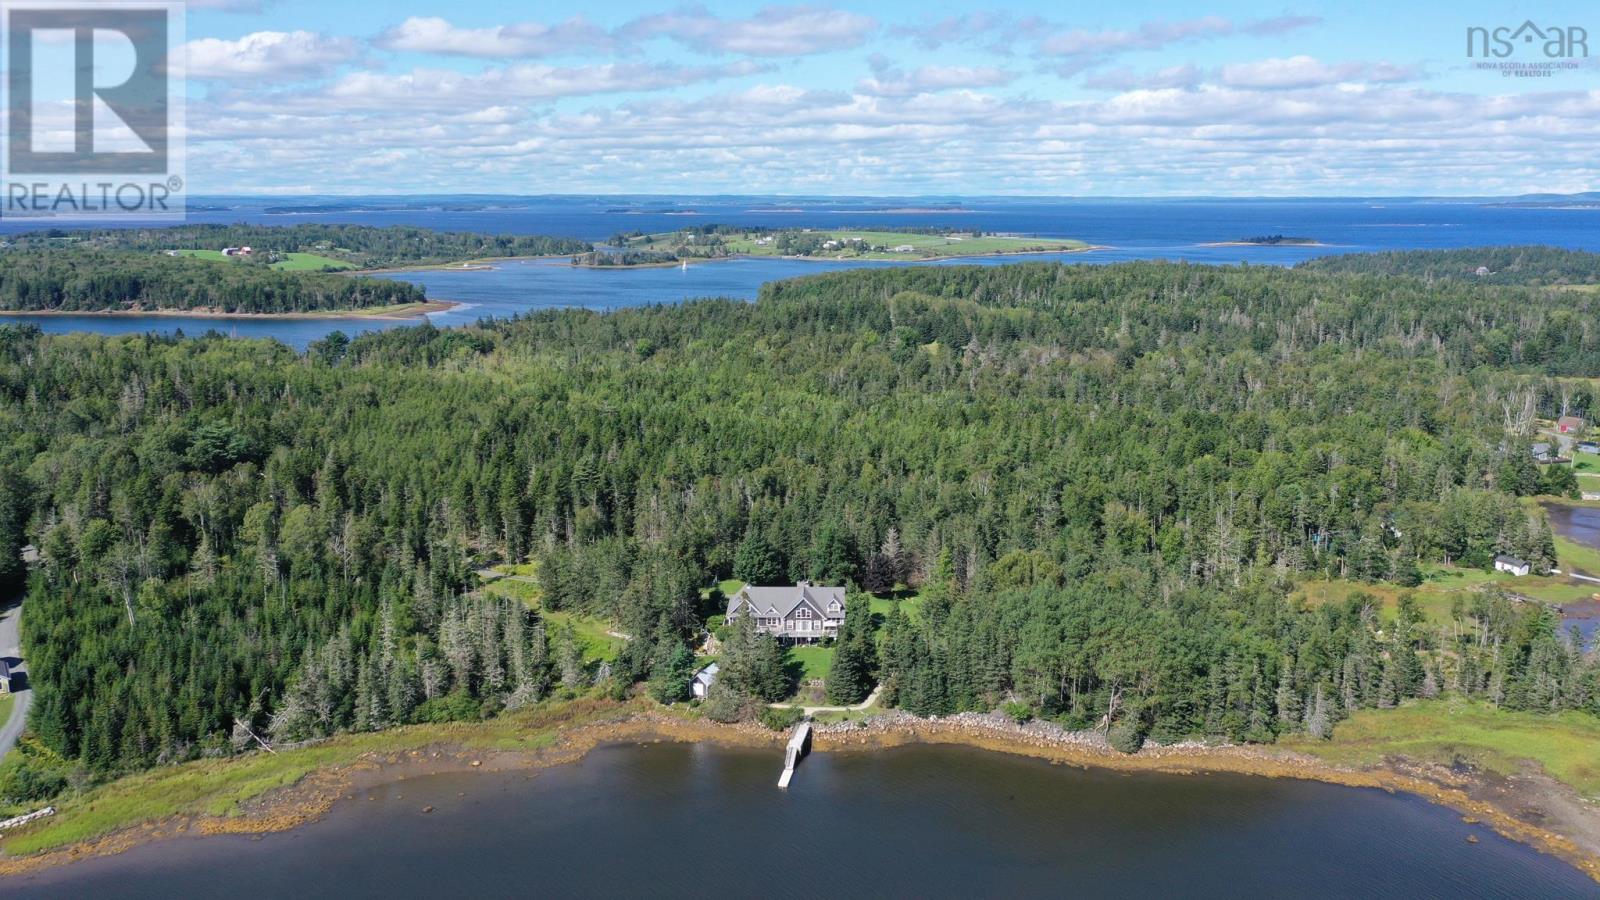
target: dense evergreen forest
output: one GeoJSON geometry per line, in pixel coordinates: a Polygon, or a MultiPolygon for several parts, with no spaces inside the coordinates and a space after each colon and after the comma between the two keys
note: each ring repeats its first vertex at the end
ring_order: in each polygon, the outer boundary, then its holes
{"type": "Polygon", "coordinates": [[[1425,279],[1469,280],[1488,285],[1542,285],[1551,286],[1600,284],[1600,255],[1545,246],[1499,246],[1421,252],[1397,251],[1369,254],[1323,256],[1300,264],[1300,268],[1324,272],[1407,275],[1425,279]]]}
{"type": "Polygon", "coordinates": [[[172,227],[102,229],[83,231],[53,229],[21,234],[10,239],[21,248],[59,248],[69,246],[138,251],[193,250],[220,250],[232,246],[246,246],[265,251],[320,253],[344,259],[366,268],[428,264],[494,257],[565,255],[590,251],[591,243],[579,239],[533,235],[516,235],[437,231],[415,226],[376,227],[338,224],[256,225],[191,224],[172,227]]]}
{"type": "Polygon", "coordinates": [[[264,266],[228,265],[191,257],[142,252],[73,248],[49,250],[10,249],[0,253],[0,309],[34,311],[201,310],[231,313],[290,313],[371,308],[424,301],[422,288],[405,282],[317,273],[277,271],[264,266]]]}
{"type": "MultiPolygon", "coordinates": [[[[1485,566],[1498,551],[1552,564],[1550,527],[1518,497],[1574,491],[1567,467],[1536,467],[1528,452],[1534,418],[1564,403],[1595,418],[1600,396],[1557,377],[1600,372],[1600,296],[1377,275],[1136,263],[868,269],[770,284],[756,303],[716,300],[613,312],[553,311],[453,331],[421,326],[317,343],[304,355],[261,341],[43,335],[31,328],[0,326],[0,557],[32,541],[45,557],[31,576],[24,628],[36,697],[31,727],[54,753],[98,776],[247,746],[240,724],[284,742],[411,721],[480,717],[590,684],[569,630],[548,626],[544,611],[602,616],[627,636],[608,689],[647,680],[660,699],[681,698],[693,640],[720,606],[715,578],[846,580],[859,589],[917,588],[922,603],[875,624],[855,602],[840,638],[831,697],[849,701],[881,679],[889,701],[921,714],[993,708],[1006,700],[1073,725],[1105,727],[1119,747],[1201,734],[1267,742],[1288,731],[1325,735],[1349,710],[1453,691],[1521,709],[1600,711],[1600,666],[1557,634],[1552,611],[1485,592],[1432,623],[1403,599],[1397,621],[1381,622],[1369,597],[1309,608],[1289,599],[1296,580],[1314,575],[1415,584],[1424,562],[1485,566]],[[536,562],[543,611],[481,591],[473,570],[495,560],[536,562]]],[[[740,715],[785,690],[772,643],[737,626],[727,636],[716,716],[740,715]]],[[[42,794],[66,781],[28,780],[42,794]]]]}

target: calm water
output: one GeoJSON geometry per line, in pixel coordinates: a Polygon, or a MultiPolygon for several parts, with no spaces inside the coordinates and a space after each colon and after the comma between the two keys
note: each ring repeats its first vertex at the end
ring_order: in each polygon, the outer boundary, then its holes
{"type": "MultiPolygon", "coordinates": [[[[1600,509],[1552,503],[1546,503],[1544,507],[1553,528],[1558,534],[1575,542],[1600,550],[1600,509]]],[[[1585,647],[1594,646],[1600,638],[1600,601],[1588,600],[1564,604],[1561,627],[1564,632],[1575,627],[1585,647]]],[[[1574,568],[1579,573],[1600,578],[1600,572],[1589,572],[1574,568]]],[[[1594,593],[1600,596],[1600,584],[1594,584],[1594,593]]]]}
{"type": "MultiPolygon", "coordinates": [[[[216,200],[214,208],[190,212],[190,221],[214,222],[402,224],[501,233],[550,233],[601,241],[620,231],[664,231],[700,222],[802,227],[947,225],[1019,233],[1080,238],[1109,249],[1080,254],[985,259],[983,264],[1004,264],[1026,258],[1098,263],[1157,258],[1214,263],[1291,264],[1326,253],[1531,243],[1600,251],[1600,210],[1526,209],[1484,206],[1476,203],[1393,199],[1295,200],[920,200],[908,201],[770,198],[521,198],[486,209],[391,208],[347,209],[318,212],[268,212],[274,205],[315,206],[317,201],[216,200]],[[1326,247],[1205,247],[1204,243],[1272,233],[1314,237],[1326,247]],[[927,212],[928,207],[955,205],[956,211],[927,212]]],[[[781,260],[738,260],[677,269],[587,270],[549,261],[504,264],[491,271],[419,273],[403,276],[425,286],[432,297],[465,302],[469,307],[433,317],[435,324],[448,325],[549,307],[617,308],[713,295],[751,300],[766,281],[858,265],[895,265],[891,263],[838,264],[781,260]]],[[[53,317],[26,319],[49,331],[229,333],[244,337],[274,337],[298,349],[336,329],[350,333],[405,325],[364,319],[244,322],[168,317],[53,317]]],[[[17,227],[0,223],[0,233],[17,227]]]]}
{"type": "MultiPolygon", "coordinates": [[[[1577,543],[1600,550],[1600,509],[1588,507],[1551,503],[1544,506],[1553,530],[1560,535],[1577,543]]],[[[1600,573],[1586,573],[1599,577],[1600,573]]]]}
{"type": "Polygon", "coordinates": [[[1123,776],[956,748],[913,747],[873,754],[816,754],[805,761],[788,793],[775,789],[778,753],[675,745],[602,747],[579,764],[538,773],[427,776],[341,802],[324,821],[292,832],[261,837],[181,838],[0,885],[7,897],[568,897],[816,897],[1007,897],[1030,896],[1197,897],[1596,897],[1600,889],[1577,870],[1413,797],[1307,783],[1241,777],[1123,776]]]}

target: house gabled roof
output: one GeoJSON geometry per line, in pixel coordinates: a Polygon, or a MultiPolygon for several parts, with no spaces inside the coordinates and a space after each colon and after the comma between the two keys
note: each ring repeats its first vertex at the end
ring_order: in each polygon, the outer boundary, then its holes
{"type": "Polygon", "coordinates": [[[709,686],[715,679],[719,671],[719,667],[716,662],[712,662],[697,672],[694,677],[694,681],[705,683],[709,686]]]}
{"type": "Polygon", "coordinates": [[[732,618],[741,606],[747,602],[755,611],[757,615],[787,619],[802,605],[811,609],[818,618],[843,620],[845,604],[845,586],[819,586],[801,582],[795,585],[757,587],[747,584],[730,597],[726,613],[732,618]],[[838,602],[838,612],[828,612],[829,602],[838,602]]]}
{"type": "Polygon", "coordinates": [[[1504,554],[1500,554],[1495,557],[1495,562],[1510,565],[1516,567],[1531,567],[1530,563],[1522,559],[1512,556],[1504,554]]]}

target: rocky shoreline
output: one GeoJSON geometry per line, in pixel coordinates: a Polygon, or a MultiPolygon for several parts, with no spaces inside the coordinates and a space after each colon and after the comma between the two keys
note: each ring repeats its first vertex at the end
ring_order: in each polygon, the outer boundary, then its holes
{"type": "MultiPolygon", "coordinates": [[[[1382,768],[1359,769],[1338,767],[1309,756],[1268,747],[1191,742],[1148,747],[1133,755],[1116,752],[1097,732],[1073,732],[1043,721],[1019,724],[1000,714],[967,713],[925,720],[902,712],[887,712],[863,721],[821,724],[813,727],[813,752],[870,752],[912,744],[949,744],[1036,758],[1078,767],[1175,774],[1225,773],[1319,781],[1343,786],[1409,793],[1460,812],[1465,818],[1566,861],[1600,883],[1600,810],[1548,779],[1512,784],[1477,775],[1394,761],[1382,768]]],[[[297,782],[248,802],[238,816],[181,816],[132,826],[94,840],[25,857],[0,858],[0,876],[22,874],[91,857],[114,854],[148,842],[181,835],[260,834],[287,830],[319,819],[341,800],[352,800],[371,787],[452,772],[535,770],[572,763],[599,746],[620,743],[704,743],[733,747],[781,749],[787,736],[753,724],[723,725],[660,711],[619,711],[619,715],[563,729],[550,745],[536,750],[476,750],[445,743],[405,751],[366,754],[350,763],[316,771],[297,782]]]]}

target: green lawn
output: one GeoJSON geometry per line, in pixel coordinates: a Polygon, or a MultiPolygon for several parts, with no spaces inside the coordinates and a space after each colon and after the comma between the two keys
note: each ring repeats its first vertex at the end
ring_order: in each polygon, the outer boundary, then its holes
{"type": "MultiPolygon", "coordinates": [[[[1412,592],[1427,621],[1438,625],[1450,621],[1452,607],[1456,599],[1469,597],[1483,584],[1494,584],[1506,591],[1527,596],[1542,602],[1559,605],[1586,598],[1595,593],[1598,586],[1561,577],[1524,576],[1520,578],[1497,572],[1453,567],[1435,566],[1424,569],[1424,582],[1416,588],[1405,588],[1389,583],[1369,584],[1339,579],[1306,581],[1295,592],[1309,604],[1342,603],[1355,593],[1364,592],[1376,598],[1380,606],[1380,613],[1386,621],[1392,621],[1397,611],[1399,596],[1408,590],[1412,592]]],[[[1557,538],[1558,553],[1565,564],[1568,557],[1557,538]]]]}
{"type": "MultiPolygon", "coordinates": [[[[552,630],[571,626],[582,650],[585,662],[614,659],[626,641],[608,633],[616,628],[604,619],[565,611],[549,611],[541,608],[538,586],[530,582],[502,578],[484,585],[483,590],[486,594],[517,600],[538,611],[552,630]]],[[[533,568],[529,566],[503,566],[495,568],[516,570],[513,574],[522,575],[533,568]]]]}
{"type": "MultiPolygon", "coordinates": [[[[865,230],[819,230],[812,233],[822,241],[834,240],[842,243],[854,239],[876,246],[912,248],[904,251],[861,251],[851,248],[819,249],[816,255],[820,258],[836,257],[889,260],[926,259],[1006,253],[1075,251],[1090,247],[1086,242],[1074,239],[1044,238],[1012,235],[926,234],[865,230]]],[[[753,232],[722,236],[728,251],[734,254],[761,256],[778,256],[780,252],[774,243],[757,243],[758,239],[771,236],[753,232]]],[[[628,243],[633,249],[673,251],[683,238],[676,231],[637,237],[628,243]]]]}
{"type": "Polygon", "coordinates": [[[1372,765],[1393,754],[1447,766],[1459,760],[1502,775],[1518,773],[1524,760],[1531,760],[1590,800],[1600,798],[1600,719],[1575,712],[1548,715],[1498,710],[1484,703],[1456,700],[1415,701],[1393,710],[1362,710],[1337,726],[1332,740],[1320,741],[1307,737],[1284,738],[1281,745],[1345,765],[1372,765]]]}
{"type": "Polygon", "coordinates": [[[13,695],[9,693],[0,694],[0,725],[8,721],[13,707],[15,703],[15,699],[13,695]]]}
{"type": "Polygon", "coordinates": [[[1564,571],[1574,567],[1590,574],[1600,575],[1600,549],[1580,544],[1558,534],[1555,539],[1558,560],[1564,571]]]}
{"type": "MultiPolygon", "coordinates": [[[[272,268],[287,271],[320,271],[326,269],[348,269],[355,268],[355,264],[348,261],[316,254],[299,252],[284,253],[285,258],[272,264],[272,268]]],[[[181,255],[215,261],[235,261],[235,258],[226,256],[219,250],[194,250],[186,249],[175,251],[181,255]]]]}
{"type": "MultiPolygon", "coordinates": [[[[855,238],[869,244],[892,247],[909,246],[911,251],[861,252],[844,249],[818,251],[821,256],[844,255],[857,258],[884,259],[930,258],[1001,253],[1067,251],[1085,249],[1089,244],[1079,240],[1006,236],[940,235],[862,230],[840,230],[821,233],[822,240],[848,241],[855,238]]],[[[755,235],[727,239],[727,245],[732,252],[754,255],[779,255],[774,244],[755,244],[755,235]]]]}
{"type": "Polygon", "coordinates": [[[802,668],[801,683],[817,679],[825,680],[831,668],[834,656],[834,648],[817,645],[802,645],[788,648],[789,659],[799,662],[802,668]]]}
{"type": "Polygon", "coordinates": [[[907,588],[901,588],[888,597],[871,594],[870,608],[875,618],[886,618],[895,607],[899,606],[909,618],[918,618],[924,600],[921,592],[907,588]]]}

